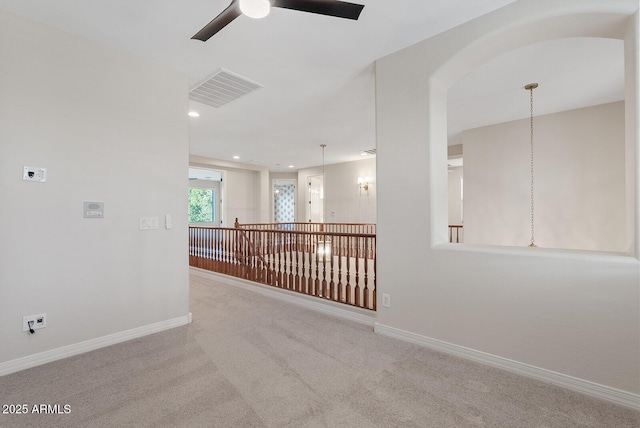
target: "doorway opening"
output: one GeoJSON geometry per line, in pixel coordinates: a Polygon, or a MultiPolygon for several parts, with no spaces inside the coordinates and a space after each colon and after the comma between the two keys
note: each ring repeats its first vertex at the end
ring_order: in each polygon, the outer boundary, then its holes
{"type": "Polygon", "coordinates": [[[223,224],[222,205],[222,173],[219,171],[193,168],[189,168],[188,218],[190,224],[204,226],[220,226],[223,224]]]}
{"type": "Polygon", "coordinates": [[[295,222],[295,203],[296,183],[296,179],[274,179],[272,187],[273,189],[273,221],[276,223],[291,223],[295,222]]]}
{"type": "Polygon", "coordinates": [[[316,175],[314,176],[309,176],[307,181],[309,187],[308,191],[309,195],[308,206],[308,221],[312,223],[324,223],[324,175],[316,175]]]}

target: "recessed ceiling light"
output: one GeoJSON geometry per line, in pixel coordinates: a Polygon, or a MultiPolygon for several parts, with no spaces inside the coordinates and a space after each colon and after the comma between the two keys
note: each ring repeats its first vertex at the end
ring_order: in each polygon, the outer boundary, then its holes
{"type": "Polygon", "coordinates": [[[191,117],[198,117],[201,115],[197,112],[195,111],[191,111],[187,114],[191,117]]]}
{"type": "Polygon", "coordinates": [[[234,159],[238,159],[241,158],[237,155],[234,155],[233,158],[234,159]]]}
{"type": "Polygon", "coordinates": [[[294,168],[294,165],[290,165],[287,167],[291,168],[294,168]]]}

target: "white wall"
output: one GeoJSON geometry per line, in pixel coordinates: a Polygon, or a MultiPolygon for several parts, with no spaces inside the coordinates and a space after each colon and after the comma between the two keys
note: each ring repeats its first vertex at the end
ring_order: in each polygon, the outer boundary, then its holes
{"type": "MultiPolygon", "coordinates": [[[[378,307],[376,330],[431,345],[435,343],[486,359],[488,354],[505,367],[515,367],[580,386],[592,393],[637,404],[640,382],[640,263],[636,257],[598,256],[568,251],[447,244],[447,193],[446,146],[447,90],[461,77],[487,59],[526,44],[554,38],[581,36],[617,37],[626,30],[598,24],[598,19],[619,18],[617,22],[635,27],[633,55],[625,60],[637,64],[637,1],[522,0],[377,61],[376,75],[378,231],[377,242],[378,254],[377,277],[378,295],[390,294],[391,308],[378,307]],[[397,183],[413,183],[404,188],[397,183]],[[425,190],[415,193],[416,186],[425,190]]],[[[638,113],[630,118],[635,135],[627,136],[636,151],[638,146],[638,113]]],[[[634,198],[632,226],[638,228],[637,185],[629,189],[634,198]]],[[[634,90],[625,92],[627,102],[637,105],[637,82],[634,90]]],[[[630,174],[637,179],[638,161],[636,156],[630,174]]],[[[638,82],[636,74],[625,77],[638,82]]]]}
{"type": "MultiPolygon", "coordinates": [[[[303,222],[308,221],[307,209],[308,195],[307,177],[322,174],[322,167],[302,169],[296,173],[270,173],[265,169],[250,165],[196,156],[190,156],[191,167],[206,168],[223,171],[223,199],[224,227],[232,227],[236,217],[243,223],[271,222],[273,218],[273,208],[271,180],[277,178],[297,178],[296,203],[296,221],[303,222]]],[[[376,160],[374,156],[360,161],[342,163],[325,166],[326,180],[326,222],[376,223],[376,160]],[[371,180],[368,193],[363,190],[361,196],[357,181],[360,176],[369,176],[371,180]]]]}
{"type": "Polygon", "coordinates": [[[188,163],[187,78],[183,75],[50,28],[0,11],[0,324],[0,373],[7,373],[7,361],[13,369],[33,355],[159,323],[186,323],[188,319],[188,285],[186,181],[188,163]],[[23,315],[47,313],[47,327],[33,335],[21,331],[23,315]],[[24,165],[48,168],[47,183],[22,182],[22,169],[24,165]],[[83,219],[83,201],[103,201],[105,212],[103,219],[83,219]],[[139,231],[140,216],[158,216],[160,227],[156,230],[139,231]],[[164,214],[172,214],[174,229],[164,229],[164,214]]]}
{"type": "Polygon", "coordinates": [[[236,218],[242,223],[249,223],[268,222],[270,210],[270,193],[269,173],[267,169],[244,164],[197,156],[190,156],[190,166],[219,171],[223,172],[222,191],[223,202],[222,206],[223,218],[223,227],[233,227],[236,218]]]}
{"type": "MultiPolygon", "coordinates": [[[[461,199],[462,183],[464,168],[461,166],[453,166],[459,165],[459,161],[463,156],[462,134],[458,133],[449,137],[448,142],[447,153],[448,157],[447,161],[448,167],[448,225],[463,225],[463,204],[461,199]]],[[[461,228],[453,231],[451,238],[455,243],[457,238],[459,242],[463,242],[464,230],[461,228]]]]}
{"type": "MultiPolygon", "coordinates": [[[[625,217],[625,148],[624,101],[603,105],[535,117],[534,170],[535,243],[538,247],[627,252],[627,237],[625,217]]],[[[465,243],[521,246],[530,243],[530,168],[529,119],[525,119],[466,131],[462,133],[465,157],[465,243]]]]}
{"type": "Polygon", "coordinates": [[[462,225],[463,219],[461,193],[461,187],[463,187],[461,181],[463,178],[463,167],[448,167],[448,178],[448,223],[451,225],[462,225]]]}
{"type": "Polygon", "coordinates": [[[625,175],[627,208],[626,209],[626,225],[629,232],[627,237],[628,245],[628,252],[640,258],[640,166],[640,148],[638,144],[640,137],[640,122],[638,118],[640,114],[640,14],[636,13],[629,21],[625,33],[624,45],[625,53],[625,103],[625,175]]]}
{"type": "MultiPolygon", "coordinates": [[[[377,219],[376,198],[377,193],[376,166],[376,160],[373,156],[362,160],[329,165],[325,165],[325,223],[376,223],[377,219]],[[371,178],[368,192],[361,190],[358,185],[358,178],[367,176],[371,178]]],[[[308,221],[307,207],[309,198],[308,193],[308,176],[322,175],[322,167],[317,167],[298,170],[298,194],[297,215],[298,221],[308,221]]]]}
{"type": "Polygon", "coordinates": [[[260,186],[259,185],[259,173],[255,171],[250,171],[228,170],[225,175],[225,197],[223,201],[226,207],[226,212],[225,227],[232,227],[237,217],[241,223],[255,223],[260,222],[259,209],[260,186]]]}

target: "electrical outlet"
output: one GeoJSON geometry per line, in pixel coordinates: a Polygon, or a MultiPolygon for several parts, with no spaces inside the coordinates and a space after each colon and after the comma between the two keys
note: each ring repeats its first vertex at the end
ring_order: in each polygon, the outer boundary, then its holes
{"type": "Polygon", "coordinates": [[[382,294],[382,306],[388,308],[390,307],[390,295],[388,294],[382,294]]]}
{"type": "Polygon", "coordinates": [[[25,316],[23,318],[23,332],[29,331],[29,323],[32,322],[31,327],[34,330],[40,329],[46,327],[46,313],[42,313],[44,314],[40,314],[25,316]]]}

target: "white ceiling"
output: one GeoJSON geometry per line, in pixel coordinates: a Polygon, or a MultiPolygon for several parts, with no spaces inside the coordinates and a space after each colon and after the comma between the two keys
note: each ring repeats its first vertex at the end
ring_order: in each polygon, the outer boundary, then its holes
{"type": "MultiPolygon", "coordinates": [[[[362,0],[365,7],[358,22],[284,9],[274,9],[266,19],[256,20],[241,16],[205,43],[190,38],[228,5],[231,0],[134,0],[113,0],[102,2],[79,0],[0,0],[0,8],[116,48],[125,50],[186,73],[191,89],[221,68],[237,73],[265,87],[218,109],[193,102],[190,107],[200,113],[200,118],[190,118],[190,154],[232,161],[234,155],[241,156],[238,161],[283,171],[320,165],[322,157],[321,144],[327,144],[324,161],[328,164],[361,159],[360,151],[375,148],[374,63],[376,59],[508,4],[514,0],[362,0]]],[[[537,115],[622,99],[623,75],[622,43],[616,40],[592,39],[571,39],[535,45],[511,52],[488,62],[460,81],[450,92],[450,132],[529,116],[528,95],[522,86],[533,81],[541,83],[534,93],[537,115]]]]}
{"type": "Polygon", "coordinates": [[[450,135],[467,129],[529,117],[530,113],[530,94],[523,86],[534,82],[540,84],[533,92],[535,116],[617,101],[624,99],[624,42],[618,39],[590,38],[560,39],[529,45],[493,58],[479,67],[459,81],[449,92],[449,114],[448,123],[450,135]]]}

